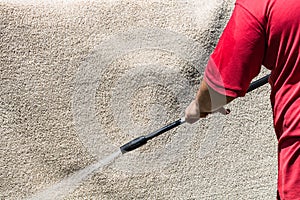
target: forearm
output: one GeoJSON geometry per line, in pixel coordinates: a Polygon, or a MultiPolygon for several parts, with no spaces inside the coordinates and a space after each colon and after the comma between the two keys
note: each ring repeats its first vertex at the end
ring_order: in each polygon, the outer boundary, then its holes
{"type": "Polygon", "coordinates": [[[199,106],[200,112],[203,112],[208,113],[213,112],[219,109],[225,105],[230,102],[234,99],[234,97],[226,96],[219,93],[214,90],[210,87],[208,85],[205,81],[206,80],[203,80],[200,85],[200,87],[197,93],[195,100],[198,104],[199,106]]]}
{"type": "Polygon", "coordinates": [[[200,87],[195,98],[186,109],[185,114],[185,118],[186,122],[191,123],[193,123],[213,112],[219,112],[225,115],[229,113],[229,110],[224,109],[223,106],[228,103],[232,101],[234,98],[232,97],[226,96],[219,93],[215,91],[210,87],[207,84],[204,80],[200,83],[200,87]]]}

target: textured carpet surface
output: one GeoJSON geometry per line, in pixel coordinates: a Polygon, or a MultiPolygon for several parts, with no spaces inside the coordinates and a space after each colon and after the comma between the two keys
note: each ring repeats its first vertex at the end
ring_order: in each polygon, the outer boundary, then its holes
{"type": "MultiPolygon", "coordinates": [[[[276,140],[272,124],[272,115],[269,100],[269,86],[264,86],[227,106],[233,111],[226,117],[216,114],[193,125],[185,124],[156,138],[141,148],[121,156],[109,164],[98,168],[91,164],[96,163],[117,150],[119,146],[136,137],[150,132],[181,117],[186,107],[193,98],[200,82],[207,59],[214,47],[229,17],[233,7],[233,1],[208,0],[138,1],[129,0],[115,1],[52,1],[39,3],[32,1],[1,1],[0,6],[0,199],[21,199],[34,197],[39,199],[39,194],[47,195],[50,200],[56,195],[48,191],[50,187],[66,191],[58,198],[69,199],[263,199],[275,199],[277,166],[276,140]],[[65,178],[82,173],[82,178],[67,183],[75,187],[63,186],[65,178]]],[[[269,72],[262,70],[260,76],[269,72]]]]}

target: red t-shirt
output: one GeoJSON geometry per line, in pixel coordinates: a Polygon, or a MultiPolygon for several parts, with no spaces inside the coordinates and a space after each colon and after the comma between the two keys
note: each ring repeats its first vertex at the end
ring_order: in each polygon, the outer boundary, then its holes
{"type": "Polygon", "coordinates": [[[236,5],[231,18],[228,23],[223,33],[215,50],[211,56],[207,65],[204,78],[210,87],[223,94],[234,97],[244,96],[253,78],[258,75],[262,65],[273,71],[269,80],[272,89],[271,94],[271,100],[274,116],[274,123],[275,129],[279,143],[279,172],[278,189],[282,199],[300,199],[300,88],[300,57],[299,53],[300,45],[300,0],[237,0],[236,5]]]}

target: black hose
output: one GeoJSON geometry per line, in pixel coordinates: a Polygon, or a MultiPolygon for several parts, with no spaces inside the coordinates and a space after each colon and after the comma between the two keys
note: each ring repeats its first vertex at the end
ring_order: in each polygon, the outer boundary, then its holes
{"type": "Polygon", "coordinates": [[[260,86],[267,84],[265,83],[269,83],[268,82],[270,75],[271,74],[267,75],[251,83],[247,91],[247,93],[252,91],[258,88],[258,87],[262,87],[260,86]]]}

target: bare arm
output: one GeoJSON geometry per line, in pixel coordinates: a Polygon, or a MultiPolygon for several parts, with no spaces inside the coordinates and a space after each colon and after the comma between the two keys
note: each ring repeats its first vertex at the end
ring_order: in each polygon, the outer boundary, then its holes
{"type": "Polygon", "coordinates": [[[221,94],[217,92],[207,85],[207,83],[203,80],[200,85],[200,87],[195,98],[190,104],[187,108],[185,112],[185,118],[186,122],[191,123],[193,123],[213,112],[220,112],[227,115],[227,111],[222,107],[236,98],[228,96],[226,96],[221,94]]]}

